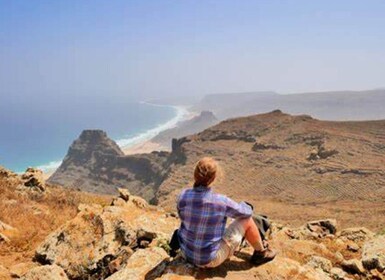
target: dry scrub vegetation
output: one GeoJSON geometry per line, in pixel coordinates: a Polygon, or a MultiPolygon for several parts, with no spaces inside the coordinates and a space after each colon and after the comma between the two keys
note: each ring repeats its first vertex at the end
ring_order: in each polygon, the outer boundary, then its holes
{"type": "Polygon", "coordinates": [[[0,179],[0,220],[16,229],[15,231],[2,232],[10,238],[11,242],[7,243],[4,242],[0,244],[0,263],[6,266],[25,261],[30,260],[34,253],[35,248],[47,237],[47,235],[72,218],[76,215],[78,205],[82,203],[106,205],[111,201],[110,197],[86,193],[54,186],[49,186],[44,194],[33,192],[23,192],[15,191],[15,184],[0,179]]]}

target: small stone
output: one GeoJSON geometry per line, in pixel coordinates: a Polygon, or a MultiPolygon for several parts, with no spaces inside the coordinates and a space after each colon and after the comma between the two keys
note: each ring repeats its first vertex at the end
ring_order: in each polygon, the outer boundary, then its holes
{"type": "Polygon", "coordinates": [[[333,267],[330,271],[330,275],[331,275],[333,279],[338,280],[344,280],[347,278],[345,278],[347,274],[347,273],[340,268],[336,267],[333,267]]]}
{"type": "Polygon", "coordinates": [[[347,249],[352,252],[358,252],[360,248],[356,243],[351,243],[347,245],[347,249]]]}
{"type": "Polygon", "coordinates": [[[118,188],[118,190],[120,198],[121,198],[127,202],[130,198],[131,194],[130,193],[127,189],[122,188],[118,188]]]}
{"type": "Polygon", "coordinates": [[[335,243],[336,245],[341,247],[345,247],[345,242],[339,238],[338,237],[335,241],[335,243]]]}
{"type": "Polygon", "coordinates": [[[341,252],[340,253],[339,251],[335,253],[335,257],[338,262],[341,263],[345,260],[341,252]]]}
{"type": "Polygon", "coordinates": [[[0,231],[5,231],[5,230],[9,231],[13,231],[16,229],[11,226],[1,221],[0,222],[0,231]]]}
{"type": "Polygon", "coordinates": [[[308,265],[316,269],[320,269],[327,273],[331,271],[332,265],[331,261],[325,258],[318,256],[312,256],[307,264],[308,265]]]}
{"type": "Polygon", "coordinates": [[[4,234],[0,233],[0,243],[4,242],[5,243],[9,243],[10,241],[10,239],[4,234]]]}

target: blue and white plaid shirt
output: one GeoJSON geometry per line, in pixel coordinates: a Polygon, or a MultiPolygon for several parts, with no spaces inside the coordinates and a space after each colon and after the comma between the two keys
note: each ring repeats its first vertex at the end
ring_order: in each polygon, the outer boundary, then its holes
{"type": "Polygon", "coordinates": [[[210,187],[204,187],[202,186],[184,190],[179,197],[177,204],[178,213],[181,220],[181,225],[178,232],[181,249],[189,262],[198,265],[205,265],[214,259],[219,248],[221,240],[224,234],[227,218],[230,217],[235,219],[240,218],[249,218],[252,214],[252,210],[250,206],[243,202],[237,203],[225,196],[213,192],[210,187]]]}

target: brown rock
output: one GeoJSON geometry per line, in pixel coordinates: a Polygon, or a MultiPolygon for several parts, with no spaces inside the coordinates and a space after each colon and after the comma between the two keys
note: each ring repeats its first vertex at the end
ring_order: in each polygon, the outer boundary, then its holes
{"type": "Polygon", "coordinates": [[[352,252],[358,252],[360,248],[357,244],[353,242],[354,243],[351,243],[347,245],[347,249],[352,252]]]}
{"type": "Polygon", "coordinates": [[[370,239],[374,236],[374,233],[368,229],[364,227],[356,227],[354,228],[347,228],[342,230],[338,235],[338,237],[346,241],[346,240],[350,240],[354,242],[363,241],[370,239]]]}
{"type": "Polygon", "coordinates": [[[322,220],[312,221],[307,223],[307,227],[309,230],[313,232],[318,233],[323,236],[325,236],[328,234],[335,234],[337,230],[337,221],[334,219],[324,219],[326,220],[322,220]]]}
{"type": "Polygon", "coordinates": [[[308,265],[312,267],[312,268],[319,269],[323,270],[323,271],[328,273],[330,272],[332,268],[332,264],[331,261],[325,258],[318,256],[312,256],[307,264],[308,265]]]}

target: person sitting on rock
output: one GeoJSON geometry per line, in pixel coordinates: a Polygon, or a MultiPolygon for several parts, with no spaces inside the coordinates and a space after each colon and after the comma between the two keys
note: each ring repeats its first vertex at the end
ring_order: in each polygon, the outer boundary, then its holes
{"type": "Polygon", "coordinates": [[[189,262],[199,267],[210,268],[217,267],[233,255],[235,251],[240,245],[244,237],[255,250],[250,260],[255,264],[260,264],[268,262],[274,259],[276,252],[268,248],[267,243],[263,242],[257,226],[252,218],[253,211],[251,206],[245,202],[237,203],[224,195],[215,193],[210,186],[216,178],[218,167],[216,161],[208,157],[200,159],[195,168],[194,175],[195,182],[193,188],[184,190],[179,197],[177,203],[178,214],[181,220],[180,228],[176,232],[179,240],[180,248],[185,259],[189,262]],[[226,228],[227,217],[236,219],[226,228]]]}

